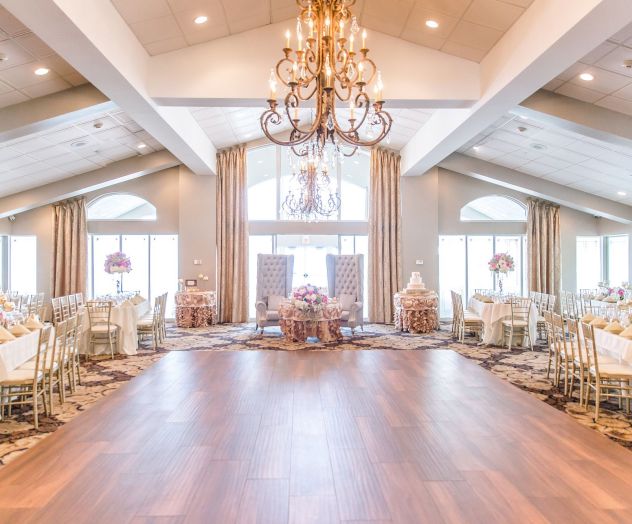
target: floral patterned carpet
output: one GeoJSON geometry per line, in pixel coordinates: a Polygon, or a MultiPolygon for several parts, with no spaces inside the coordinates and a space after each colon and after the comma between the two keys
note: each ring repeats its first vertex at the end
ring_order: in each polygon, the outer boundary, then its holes
{"type": "Polygon", "coordinates": [[[381,349],[394,350],[453,350],[475,362],[496,375],[570,415],[579,423],[594,429],[622,445],[632,449],[632,419],[621,412],[604,409],[597,424],[592,419],[592,412],[580,407],[575,399],[566,397],[546,379],[547,353],[544,346],[536,346],[536,351],[478,346],[475,339],[469,338],[462,344],[453,340],[447,326],[442,326],[442,330],[428,335],[414,335],[398,332],[391,326],[369,325],[351,337],[349,330],[343,329],[344,341],[328,343],[311,342],[300,344],[286,342],[277,328],[268,328],[263,336],[255,333],[253,325],[218,325],[211,328],[181,329],[171,327],[168,331],[168,338],[157,353],[143,348],[137,356],[95,359],[82,363],[83,383],[73,395],[67,395],[66,403],[61,408],[57,402],[54,415],[40,417],[40,431],[33,429],[31,411],[15,411],[12,416],[0,422],[0,467],[12,460],[65,423],[142,372],[170,351],[309,350],[314,351],[371,350],[381,349]]]}

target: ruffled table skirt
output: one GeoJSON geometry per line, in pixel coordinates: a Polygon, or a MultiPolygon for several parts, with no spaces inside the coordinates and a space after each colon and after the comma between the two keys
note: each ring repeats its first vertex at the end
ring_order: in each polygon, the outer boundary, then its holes
{"type": "Polygon", "coordinates": [[[176,325],[180,328],[193,328],[209,326],[215,324],[217,321],[216,305],[207,305],[205,306],[176,306],[176,325]]]}
{"type": "Polygon", "coordinates": [[[339,306],[335,304],[330,304],[316,314],[303,311],[295,307],[290,302],[279,306],[279,324],[282,332],[288,341],[297,342],[304,342],[309,338],[317,338],[322,342],[331,342],[342,340],[341,325],[341,310],[339,306]]]}
{"type": "Polygon", "coordinates": [[[435,330],[439,329],[438,304],[438,298],[435,293],[431,293],[424,295],[405,295],[398,293],[394,296],[395,313],[394,318],[396,328],[402,331],[407,331],[411,333],[429,333],[435,330]]]}

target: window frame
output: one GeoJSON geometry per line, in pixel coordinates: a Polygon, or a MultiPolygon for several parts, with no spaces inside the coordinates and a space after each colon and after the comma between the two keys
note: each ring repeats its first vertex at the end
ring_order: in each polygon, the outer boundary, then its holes
{"type": "Polygon", "coordinates": [[[158,211],[156,206],[146,198],[135,193],[119,191],[121,192],[110,192],[99,195],[86,204],[86,219],[90,222],[156,222],[158,219],[158,211]],[[154,218],[90,218],[90,207],[99,201],[111,197],[119,195],[133,196],[142,200],[153,208],[154,212],[154,218]]]}
{"type": "Polygon", "coordinates": [[[527,206],[522,202],[516,198],[511,196],[499,194],[491,194],[478,197],[472,200],[468,201],[465,205],[460,208],[459,215],[459,221],[466,223],[495,223],[499,222],[508,223],[527,223],[527,206]],[[524,219],[471,219],[463,218],[463,210],[476,201],[488,198],[495,198],[493,197],[508,200],[515,204],[517,204],[524,210],[524,219]]]}

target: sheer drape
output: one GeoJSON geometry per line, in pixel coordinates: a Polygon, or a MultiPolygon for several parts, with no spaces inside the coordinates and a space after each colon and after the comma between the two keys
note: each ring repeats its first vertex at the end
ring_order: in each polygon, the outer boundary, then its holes
{"type": "Polygon", "coordinates": [[[393,294],[398,291],[401,281],[401,209],[400,186],[400,156],[393,152],[375,148],[371,154],[370,192],[369,231],[369,318],[371,322],[388,323],[393,322],[393,294]]]}
{"type": "Polygon", "coordinates": [[[561,272],[560,255],[560,227],[559,206],[549,202],[529,198],[527,202],[528,206],[527,229],[528,275],[529,290],[559,296],[561,281],[560,276],[561,272]]]}
{"type": "Polygon", "coordinates": [[[52,208],[53,216],[53,253],[51,283],[51,296],[56,297],[78,293],[85,293],[87,280],[87,223],[85,197],[74,199],[53,204],[52,208]]]}
{"type": "Polygon", "coordinates": [[[221,151],[217,154],[217,225],[219,322],[245,322],[248,318],[248,242],[246,153],[244,145],[227,150],[221,151]]]}

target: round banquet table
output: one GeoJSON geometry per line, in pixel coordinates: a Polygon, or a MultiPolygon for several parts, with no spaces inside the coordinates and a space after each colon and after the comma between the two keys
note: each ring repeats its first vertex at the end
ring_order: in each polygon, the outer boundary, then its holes
{"type": "Polygon", "coordinates": [[[182,328],[187,328],[202,327],[212,325],[217,322],[217,317],[216,294],[214,291],[189,291],[187,292],[179,292],[175,294],[176,310],[176,326],[182,328]]]}
{"type": "Polygon", "coordinates": [[[316,312],[306,310],[297,307],[289,301],[279,306],[279,324],[282,332],[288,341],[297,342],[305,342],[309,337],[317,338],[322,342],[331,342],[343,339],[340,328],[342,311],[339,304],[335,303],[330,303],[321,310],[316,312]]]}
{"type": "Polygon", "coordinates": [[[395,317],[395,327],[401,331],[407,331],[411,333],[428,333],[439,328],[438,311],[438,295],[434,292],[430,292],[423,294],[415,294],[397,293],[394,295],[395,317]]]}

